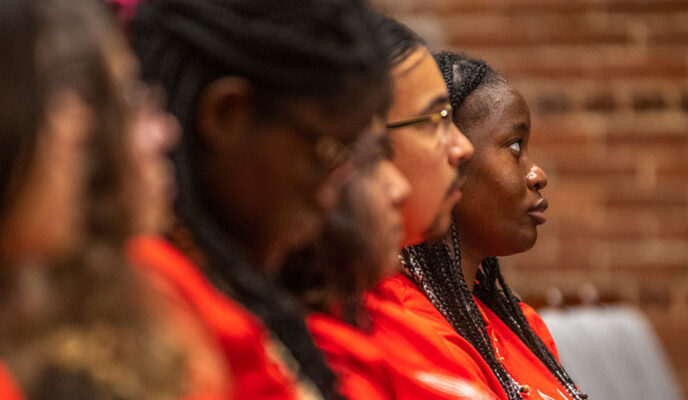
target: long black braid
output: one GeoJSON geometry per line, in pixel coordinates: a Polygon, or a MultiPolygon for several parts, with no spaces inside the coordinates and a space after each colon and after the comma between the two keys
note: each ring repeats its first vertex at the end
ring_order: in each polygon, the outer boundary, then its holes
{"type": "MultiPolygon", "coordinates": [[[[474,300],[463,275],[459,256],[445,241],[433,244],[425,242],[402,250],[404,273],[416,282],[431,302],[461,336],[470,342],[473,347],[478,351],[494,373],[509,399],[521,399],[520,388],[512,378],[496,357],[480,311],[474,300]]],[[[458,248],[458,234],[452,224],[452,245],[456,252],[458,248]]]]}
{"type": "Polygon", "coordinates": [[[482,261],[482,267],[485,272],[477,275],[478,283],[475,287],[474,292],[478,298],[492,310],[534,353],[575,399],[587,399],[587,394],[581,392],[560,363],[556,359],[538,335],[531,328],[520,306],[520,301],[511,291],[502,274],[496,257],[489,257],[482,261]]]}
{"type": "MultiPolygon", "coordinates": [[[[432,302],[460,335],[468,340],[479,352],[494,372],[510,399],[521,399],[519,388],[495,356],[483,319],[463,276],[456,225],[452,224],[452,248],[445,242],[432,245],[424,243],[404,250],[405,272],[416,281],[432,302]],[[451,272],[452,276],[447,276],[447,269],[451,272]]],[[[519,300],[515,297],[503,278],[496,257],[489,257],[482,261],[482,271],[478,271],[476,284],[473,293],[487,306],[525,343],[567,390],[573,399],[586,399],[587,395],[579,391],[572,380],[558,361],[531,328],[521,309],[519,300]]],[[[503,84],[507,81],[483,61],[448,52],[434,55],[449,89],[451,105],[458,111],[467,97],[478,88],[496,84],[503,84]]],[[[474,118],[485,118],[482,114],[474,118]]]]}
{"type": "Polygon", "coordinates": [[[307,330],[300,309],[288,294],[270,281],[261,271],[244,261],[240,250],[204,205],[191,156],[196,140],[196,108],[198,97],[206,86],[222,76],[237,75],[250,80],[262,101],[277,102],[280,96],[318,96],[327,102],[336,97],[343,102],[351,100],[351,82],[364,83],[382,82],[386,77],[386,68],[371,32],[363,18],[365,7],[359,0],[233,0],[153,0],[138,10],[132,29],[133,42],[144,69],[144,76],[163,85],[167,92],[170,110],[180,120],[184,133],[179,147],[172,155],[176,168],[178,191],[176,211],[205,257],[208,274],[215,284],[262,320],[275,337],[287,348],[292,360],[286,360],[292,370],[315,385],[325,399],[341,398],[335,388],[335,376],[328,367],[307,330]]]}

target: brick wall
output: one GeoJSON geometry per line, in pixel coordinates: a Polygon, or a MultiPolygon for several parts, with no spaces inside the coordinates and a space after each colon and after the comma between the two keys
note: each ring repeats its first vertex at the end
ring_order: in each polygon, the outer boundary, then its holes
{"type": "Polygon", "coordinates": [[[548,288],[558,288],[570,300],[583,288],[594,287],[603,298],[633,303],[646,311],[662,338],[685,390],[688,394],[688,275],[688,0],[373,0],[374,6],[404,22],[426,38],[431,48],[459,50],[483,58],[503,73],[522,92],[530,105],[533,119],[531,153],[548,172],[550,180],[545,193],[550,201],[549,222],[540,229],[540,238],[535,248],[526,254],[505,258],[502,263],[508,278],[523,296],[540,304],[548,288]]]}

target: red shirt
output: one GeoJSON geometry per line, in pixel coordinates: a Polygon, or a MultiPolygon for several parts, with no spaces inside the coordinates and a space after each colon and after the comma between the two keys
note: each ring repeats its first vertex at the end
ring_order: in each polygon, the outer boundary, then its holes
{"type": "Polygon", "coordinates": [[[298,385],[278,359],[268,333],[260,321],[234,301],[217,290],[199,271],[186,256],[179,251],[170,243],[160,238],[150,237],[142,237],[131,241],[129,251],[130,257],[137,266],[155,272],[168,280],[175,289],[177,296],[186,301],[200,318],[218,342],[231,369],[233,389],[237,399],[277,400],[298,398],[296,394],[298,385]]]}
{"type": "Polygon", "coordinates": [[[340,393],[350,400],[410,400],[421,399],[494,400],[498,399],[480,382],[473,382],[456,373],[452,373],[431,365],[416,364],[418,358],[403,351],[391,352],[373,336],[329,315],[314,312],[308,317],[307,322],[316,344],[321,348],[330,367],[337,373],[340,393]]]}
{"type": "Polygon", "coordinates": [[[0,364],[0,399],[5,400],[22,400],[18,390],[9,374],[3,366],[4,365],[0,364]]]}
{"type": "MultiPolygon", "coordinates": [[[[415,346],[418,352],[423,352],[436,364],[451,368],[452,363],[462,365],[473,374],[474,379],[480,380],[502,398],[506,400],[506,394],[487,364],[469,342],[460,336],[411,280],[401,274],[397,275],[384,281],[376,288],[374,295],[382,299],[396,303],[404,307],[409,317],[401,317],[400,321],[389,320],[374,320],[375,328],[380,335],[396,342],[401,342],[415,346]],[[426,342],[420,345],[410,338],[414,335],[423,335],[426,342]],[[466,363],[466,356],[471,358],[473,363],[466,363]],[[428,342],[435,348],[428,351],[428,342]]],[[[547,368],[517,336],[491,311],[476,299],[476,301],[484,316],[488,334],[494,341],[493,345],[499,353],[497,357],[503,357],[502,363],[511,376],[520,384],[529,386],[530,392],[523,398],[566,400],[570,398],[565,389],[547,368]]],[[[520,305],[532,329],[558,359],[558,355],[552,338],[544,323],[534,310],[525,304],[520,305]]]]}

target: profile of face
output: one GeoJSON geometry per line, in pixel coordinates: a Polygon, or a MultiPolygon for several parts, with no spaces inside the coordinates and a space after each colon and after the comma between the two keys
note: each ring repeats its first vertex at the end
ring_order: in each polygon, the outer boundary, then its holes
{"type": "Polygon", "coordinates": [[[79,205],[84,193],[85,177],[83,165],[86,161],[85,149],[91,133],[93,118],[92,112],[78,94],[69,90],[63,90],[49,96],[46,102],[43,122],[39,126],[33,151],[26,172],[16,184],[16,194],[5,215],[0,233],[0,245],[4,260],[14,263],[34,262],[39,263],[49,259],[58,259],[73,249],[81,239],[83,216],[79,209],[79,205]]]}
{"type": "MultiPolygon", "coordinates": [[[[39,264],[49,260],[57,260],[75,250],[83,238],[87,196],[88,162],[98,119],[93,108],[77,90],[63,85],[49,93],[43,101],[44,117],[40,123],[26,173],[16,179],[17,192],[8,208],[0,234],[0,245],[5,258],[14,262],[35,262],[39,264]]],[[[137,64],[120,35],[107,35],[94,52],[101,53],[106,69],[98,72],[111,83],[113,101],[108,103],[108,112],[122,114],[125,144],[123,164],[128,166],[123,170],[124,196],[131,218],[131,228],[139,232],[159,231],[170,215],[172,174],[164,153],[175,140],[176,125],[173,119],[160,111],[159,106],[131,90],[136,84],[137,64]]],[[[86,86],[91,84],[88,80],[96,77],[83,76],[86,86]]]]}
{"type": "MultiPolygon", "coordinates": [[[[419,123],[415,123],[391,130],[391,137],[395,154],[393,162],[411,183],[412,193],[403,207],[405,237],[403,247],[438,238],[448,230],[451,219],[451,210],[462,195],[463,178],[458,174],[459,165],[469,159],[473,152],[473,147],[466,137],[450,121],[452,115],[449,111],[447,120],[435,119],[419,123]]],[[[393,100],[387,116],[388,125],[426,115],[441,113],[446,108],[449,101],[446,87],[439,69],[432,56],[425,47],[419,47],[392,70],[393,86],[393,100]]]]}
{"type": "Polygon", "coordinates": [[[535,243],[537,236],[536,226],[546,222],[544,214],[548,204],[540,192],[547,184],[547,174],[531,158],[528,152],[530,132],[530,115],[528,107],[522,95],[506,83],[481,87],[468,96],[455,115],[455,122],[472,142],[475,149],[474,157],[466,164],[467,181],[463,191],[463,197],[455,209],[462,248],[466,247],[482,257],[511,255],[530,249],[535,243]],[[484,104],[489,104],[489,114],[481,117],[468,114],[487,109],[484,104]]]}
{"type": "Polygon", "coordinates": [[[364,291],[374,287],[377,283],[397,270],[399,250],[403,239],[403,221],[401,209],[411,192],[410,183],[390,160],[393,153],[388,133],[381,117],[377,117],[373,129],[365,133],[352,148],[352,176],[343,186],[341,191],[337,196],[334,208],[326,217],[321,235],[310,244],[290,254],[280,272],[280,280],[305,303],[317,303],[319,307],[329,307],[349,304],[364,291]]]}
{"type": "Polygon", "coordinates": [[[176,118],[162,109],[162,93],[153,89],[137,79],[139,66],[137,61],[127,46],[119,36],[110,37],[104,49],[106,59],[116,86],[120,91],[119,96],[124,109],[124,126],[129,168],[125,182],[126,200],[132,215],[132,232],[139,234],[153,234],[163,232],[171,227],[173,213],[172,206],[176,190],[173,165],[167,155],[178,142],[180,135],[180,128],[176,118]]]}
{"type": "Polygon", "coordinates": [[[390,160],[382,159],[370,170],[362,172],[355,182],[351,182],[352,211],[360,227],[372,261],[374,265],[365,267],[377,268],[377,279],[380,280],[393,274],[396,270],[398,263],[398,256],[404,235],[401,209],[411,192],[411,187],[408,181],[390,160]]]}
{"type": "Polygon", "coordinates": [[[348,158],[350,145],[367,132],[380,128],[378,118],[374,115],[385,101],[386,92],[378,88],[368,88],[370,95],[361,95],[362,100],[346,110],[324,110],[322,102],[311,98],[297,98],[281,101],[266,114],[264,108],[257,105],[253,86],[241,77],[227,77],[212,83],[202,95],[200,117],[201,134],[207,143],[197,156],[201,167],[205,198],[223,225],[245,249],[255,263],[269,269],[277,268],[288,251],[296,249],[317,237],[327,213],[334,207],[339,191],[351,176],[353,168],[348,158]]]}

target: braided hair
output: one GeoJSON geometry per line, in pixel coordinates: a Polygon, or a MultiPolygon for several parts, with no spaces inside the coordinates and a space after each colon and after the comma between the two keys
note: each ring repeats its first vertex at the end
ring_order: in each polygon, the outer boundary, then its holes
{"type": "Polygon", "coordinates": [[[141,60],[144,76],[161,84],[167,92],[169,109],[180,121],[183,131],[180,145],[171,156],[176,168],[178,192],[175,207],[178,216],[189,230],[207,265],[206,272],[214,284],[259,318],[274,336],[289,351],[287,364],[301,379],[312,382],[325,399],[341,398],[335,389],[335,376],[328,367],[308,332],[299,307],[287,292],[271,282],[265,274],[245,261],[237,245],[217,222],[200,197],[199,178],[193,167],[191,153],[197,139],[196,112],[199,96],[208,85],[220,77],[231,75],[242,76],[254,85],[256,97],[269,107],[290,96],[310,97],[329,104],[337,101],[337,110],[346,110],[365,87],[376,87],[387,80],[387,70],[371,31],[363,18],[365,7],[360,0],[233,0],[152,0],[140,6],[131,28],[133,44],[141,60]]]}
{"type": "MultiPolygon", "coordinates": [[[[451,228],[451,243],[442,242],[433,244],[424,243],[404,249],[402,253],[404,260],[404,272],[414,280],[457,332],[476,348],[493,371],[510,399],[522,399],[520,391],[524,390],[509,374],[496,357],[480,311],[473,298],[473,294],[494,312],[528,347],[543,363],[574,399],[586,399],[587,395],[579,391],[565,370],[530,326],[520,306],[520,302],[507,285],[500,271],[498,260],[494,257],[488,257],[482,261],[473,293],[469,289],[462,271],[458,232],[454,221],[451,228]]],[[[461,123],[472,124],[489,116],[489,106],[472,105],[473,109],[465,110],[464,100],[478,89],[508,83],[505,79],[483,61],[470,58],[466,56],[445,51],[434,55],[449,89],[451,103],[460,118],[472,119],[461,123]]]]}

